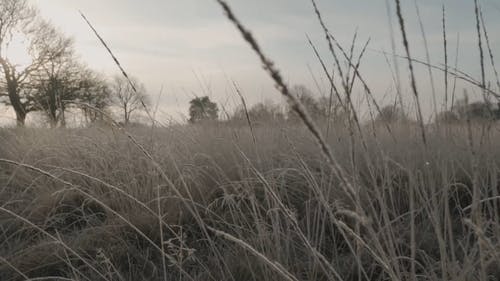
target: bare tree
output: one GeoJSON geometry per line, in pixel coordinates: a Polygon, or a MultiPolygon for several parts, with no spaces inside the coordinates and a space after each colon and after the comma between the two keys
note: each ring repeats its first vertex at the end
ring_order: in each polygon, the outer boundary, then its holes
{"type": "Polygon", "coordinates": [[[24,125],[27,114],[31,111],[38,110],[37,105],[33,97],[34,91],[33,80],[33,74],[49,61],[65,53],[67,49],[71,44],[71,40],[60,35],[58,31],[48,22],[43,20],[38,17],[38,12],[29,4],[27,0],[0,0],[0,73],[2,77],[0,81],[0,97],[8,97],[1,102],[11,106],[15,110],[18,127],[24,125]],[[24,37],[28,43],[26,52],[31,56],[31,61],[28,66],[21,66],[16,62],[11,60],[8,55],[9,47],[16,35],[24,37]]]}
{"type": "Polygon", "coordinates": [[[85,69],[79,72],[80,76],[79,81],[78,95],[76,101],[78,102],[77,106],[81,109],[87,124],[95,123],[95,122],[104,120],[104,113],[111,103],[111,91],[108,82],[97,73],[89,69],[85,69]]]}
{"type": "Polygon", "coordinates": [[[0,0],[0,63],[3,79],[2,78],[0,97],[8,97],[8,99],[10,104],[16,112],[18,125],[24,124],[26,113],[26,107],[21,100],[19,94],[22,82],[26,78],[21,73],[17,73],[15,63],[11,63],[9,59],[6,56],[7,50],[15,34],[21,32],[29,24],[33,21],[36,14],[36,11],[29,6],[25,0],[0,0]]]}
{"type": "MultiPolygon", "coordinates": [[[[315,121],[321,118],[321,110],[320,106],[318,102],[314,97],[312,92],[306,86],[300,85],[296,85],[290,90],[293,95],[302,103],[308,112],[315,121]]],[[[289,105],[287,110],[288,120],[294,122],[299,122],[300,118],[291,105],[289,105]]]]}
{"type": "Polygon", "coordinates": [[[52,127],[56,127],[59,122],[61,126],[65,126],[65,112],[67,107],[78,97],[80,85],[80,73],[84,72],[84,67],[79,64],[74,54],[73,42],[64,38],[63,34],[55,34],[59,39],[54,37],[50,40],[63,42],[66,46],[59,55],[47,59],[33,75],[32,81],[35,90],[32,98],[36,104],[37,109],[42,110],[47,116],[52,127]]]}
{"type": "Polygon", "coordinates": [[[382,107],[377,117],[376,116],[376,121],[380,122],[389,123],[401,122],[404,121],[404,122],[409,121],[410,117],[406,115],[405,111],[402,109],[395,103],[395,104],[382,107]]]}
{"type": "Polygon", "coordinates": [[[119,107],[123,115],[123,121],[125,125],[128,125],[130,122],[132,114],[137,111],[144,108],[145,105],[149,104],[149,101],[144,85],[135,78],[130,79],[134,86],[137,91],[135,91],[129,81],[125,77],[121,76],[115,76],[112,81],[110,88],[111,92],[111,97],[112,105],[119,107]]]}
{"type": "MultiPolygon", "coordinates": [[[[277,104],[275,104],[270,101],[267,101],[262,103],[258,103],[254,105],[248,109],[248,118],[250,118],[252,122],[256,122],[257,124],[261,123],[274,122],[280,122],[285,120],[285,116],[283,111],[281,107],[277,104]]],[[[240,121],[246,119],[246,115],[245,108],[239,106],[234,113],[231,119],[234,121],[240,121]]]]}

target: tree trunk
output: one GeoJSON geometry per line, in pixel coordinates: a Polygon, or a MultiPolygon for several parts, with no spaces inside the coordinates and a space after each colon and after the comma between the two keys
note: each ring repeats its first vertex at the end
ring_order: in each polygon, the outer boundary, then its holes
{"type": "Polygon", "coordinates": [[[60,109],[61,113],[60,115],[61,127],[65,128],[66,126],[65,109],[64,105],[61,102],[60,109]]]}
{"type": "Polygon", "coordinates": [[[2,66],[6,80],[8,94],[10,103],[14,110],[16,114],[16,121],[17,119],[16,126],[21,127],[25,125],[26,114],[25,105],[21,101],[18,90],[18,84],[16,78],[13,73],[14,72],[9,65],[4,59],[0,58],[0,65],[2,66]]]}
{"type": "Polygon", "coordinates": [[[48,91],[48,98],[49,96],[48,103],[48,113],[50,121],[51,128],[55,128],[57,126],[58,118],[57,111],[56,98],[56,94],[54,90],[53,89],[48,91]]]}
{"type": "Polygon", "coordinates": [[[21,112],[16,111],[16,125],[19,127],[24,127],[25,125],[26,114],[25,113],[21,111],[21,112]]]}
{"type": "Polygon", "coordinates": [[[21,127],[25,125],[26,113],[25,107],[21,101],[18,92],[17,81],[8,80],[7,82],[8,86],[8,93],[10,102],[16,114],[17,126],[21,127]]]}
{"type": "Polygon", "coordinates": [[[123,105],[124,113],[124,124],[125,126],[129,124],[129,115],[128,111],[127,104],[125,104],[123,105]]]}

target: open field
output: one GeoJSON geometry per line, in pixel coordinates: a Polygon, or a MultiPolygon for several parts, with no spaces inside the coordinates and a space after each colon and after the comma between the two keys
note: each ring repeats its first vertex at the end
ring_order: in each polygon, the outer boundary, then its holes
{"type": "MultiPolygon", "coordinates": [[[[409,281],[500,281],[500,78],[494,62],[497,37],[487,29],[480,0],[448,10],[443,3],[429,43],[417,1],[413,2],[427,59],[413,58],[415,27],[408,28],[408,2],[386,1],[391,52],[375,50],[386,62],[388,86],[382,99],[380,89],[372,89],[361,70],[371,38],[359,43],[357,28],[350,44],[343,46],[330,30],[324,16],[332,10],[323,10],[312,0],[309,12],[316,21],[326,52],[319,50],[315,38],[305,36],[322,78],[307,65],[316,90],[289,81],[287,69],[281,69],[268,54],[257,39],[234,12],[226,0],[213,1],[222,14],[202,19],[202,1],[194,5],[195,19],[176,23],[193,27],[209,39],[187,52],[213,52],[209,45],[219,46],[225,60],[232,61],[233,38],[221,40],[228,46],[212,43],[223,29],[197,29],[205,23],[223,21],[235,29],[274,89],[286,104],[247,102],[258,94],[245,94],[236,81],[224,73],[226,97],[223,104],[212,90],[210,81],[192,71],[200,85],[202,96],[184,89],[189,99],[189,119],[157,118],[167,104],[161,102],[163,88],[155,99],[140,80],[129,74],[83,12],[79,13],[120,72],[111,79],[89,67],[77,54],[73,41],[48,20],[40,18],[38,9],[29,0],[0,0],[0,101],[11,111],[12,128],[0,128],[0,281],[35,280],[122,281],[148,280],[239,281],[262,280],[409,281]],[[467,7],[475,26],[458,29],[467,33],[467,57],[461,58],[459,31],[452,62],[447,12],[461,19],[467,7]],[[26,41],[27,67],[4,50],[26,41]],[[477,65],[473,67],[471,48],[477,48],[477,65]],[[233,93],[237,106],[225,108],[233,93]],[[466,70],[459,69],[459,59],[465,59],[466,70]],[[40,128],[29,127],[32,118],[40,128]],[[440,53],[444,57],[430,61],[440,53]]],[[[160,61],[158,49],[139,50],[141,54],[160,61]]],[[[136,60],[152,76],[177,74],[180,69],[164,74],[146,67],[136,60]]],[[[297,11],[291,10],[281,16],[300,23],[297,11]]],[[[115,7],[103,8],[105,18],[115,15],[115,7]]],[[[156,25],[141,25],[140,33],[148,33],[156,25]]],[[[370,65],[376,80],[381,65],[370,65]]],[[[252,73],[248,79],[255,85],[261,83],[252,73]]],[[[240,71],[249,64],[233,61],[240,71]]],[[[131,6],[134,17],[140,14],[138,6],[131,6]]],[[[371,7],[356,3],[358,11],[371,7]]],[[[88,7],[102,7],[96,1],[88,7]]],[[[130,33],[130,40],[141,41],[130,33]]]]}
{"type": "Polygon", "coordinates": [[[332,132],[329,141],[336,159],[345,172],[348,185],[335,175],[306,129],[301,126],[262,126],[255,128],[255,145],[247,127],[212,124],[204,126],[182,126],[165,129],[136,128],[129,131],[138,144],[121,131],[109,128],[44,130],[32,129],[5,129],[0,132],[0,236],[0,280],[24,280],[35,277],[60,276],[42,280],[388,280],[499,280],[499,177],[500,153],[498,128],[493,126],[490,131],[468,130],[465,125],[430,130],[428,148],[424,147],[411,126],[392,126],[392,135],[382,126],[374,132],[367,129],[364,135],[366,148],[359,140],[353,147],[348,133],[339,129],[332,132]]]}

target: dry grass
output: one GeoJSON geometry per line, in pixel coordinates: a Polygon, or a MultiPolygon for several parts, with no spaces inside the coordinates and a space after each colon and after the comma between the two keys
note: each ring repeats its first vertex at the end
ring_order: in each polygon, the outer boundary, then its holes
{"type": "MultiPolygon", "coordinates": [[[[0,280],[362,280],[499,280],[500,274],[499,125],[494,123],[425,125],[418,105],[418,122],[376,123],[366,126],[360,122],[351,100],[353,85],[358,80],[372,104],[380,112],[379,106],[358,70],[366,45],[355,62],[354,41],[348,54],[330,33],[314,0],[313,7],[337,66],[343,88],[336,86],[314,44],[310,42],[331,84],[330,98],[335,93],[348,114],[348,122],[317,124],[295,96],[291,94],[278,69],[265,54],[250,32],[237,18],[225,1],[216,0],[256,54],[282,95],[286,97],[305,125],[275,122],[254,125],[246,112],[247,126],[224,122],[156,128],[99,127],[82,129],[0,129],[0,280]],[[341,52],[344,63],[336,55],[337,50],[341,52]]],[[[410,72],[418,61],[411,57],[402,12],[397,0],[397,12],[410,72]]],[[[479,43],[483,27],[493,69],[494,63],[482,15],[477,7],[476,12],[479,43]]],[[[448,94],[447,77],[462,73],[445,65],[446,98],[448,94]]],[[[410,81],[417,104],[419,96],[413,73],[410,81]]],[[[495,93],[481,82],[465,77],[488,93],[495,93]]],[[[445,51],[447,44],[443,7],[443,36],[445,51]]],[[[246,111],[245,98],[239,93],[246,111]]],[[[427,62],[428,68],[439,69],[427,62]]]]}
{"type": "MultiPolygon", "coordinates": [[[[359,166],[348,175],[360,187],[358,196],[363,210],[355,209],[350,196],[339,186],[340,182],[321,158],[321,153],[305,128],[284,126],[280,129],[263,126],[253,128],[259,143],[255,147],[248,129],[214,124],[209,127],[176,127],[169,129],[135,129],[132,133],[144,146],[182,195],[178,196],[147,157],[122,134],[107,129],[55,130],[1,130],[1,157],[36,167],[47,174],[1,160],[0,256],[7,261],[0,266],[1,280],[25,280],[21,273],[29,277],[58,276],[80,280],[272,280],[378,280],[411,278],[411,263],[415,262],[415,275],[431,279],[475,280],[480,278],[479,255],[483,255],[486,273],[493,281],[498,275],[499,228],[498,173],[500,152],[496,144],[500,136],[493,129],[481,147],[475,147],[476,157],[481,160],[476,168],[472,163],[466,128],[458,126],[428,133],[428,150],[418,145],[417,128],[392,127],[397,143],[381,128],[376,138],[368,139],[368,152],[357,154],[359,166]],[[473,183],[480,191],[480,220],[471,218],[473,183]],[[411,245],[410,214],[415,218],[415,244],[411,245]],[[477,183],[473,182],[474,168],[479,174],[477,183]],[[411,261],[411,247],[415,248],[415,258],[411,261]],[[410,204],[410,189],[415,193],[410,204]]],[[[334,136],[328,141],[341,166],[347,170],[351,167],[349,150],[350,136],[346,133],[334,136]]]]}

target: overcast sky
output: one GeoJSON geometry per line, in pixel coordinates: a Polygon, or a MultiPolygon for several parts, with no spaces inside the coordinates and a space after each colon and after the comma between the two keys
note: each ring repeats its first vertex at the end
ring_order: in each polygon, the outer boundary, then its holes
{"type": "MultiPolygon", "coordinates": [[[[145,83],[154,101],[163,85],[164,89],[160,104],[163,112],[173,115],[186,114],[189,100],[195,95],[207,95],[228,108],[234,108],[238,101],[227,79],[233,79],[240,85],[249,103],[254,103],[267,100],[280,101],[280,97],[261,68],[258,60],[224,16],[215,0],[85,0],[32,0],[40,9],[42,14],[68,35],[75,39],[77,51],[83,61],[93,68],[109,75],[117,72],[116,66],[79,15],[78,10],[82,11],[109,44],[127,71],[145,83]]],[[[228,0],[236,14],[258,39],[266,53],[274,60],[290,84],[305,84],[319,95],[308,66],[322,85],[326,85],[319,65],[307,43],[306,34],[310,36],[317,45],[327,62],[331,64],[331,56],[309,0],[228,0]]],[[[396,23],[394,1],[390,1],[391,12],[388,16],[385,0],[318,0],[318,4],[330,29],[343,45],[348,46],[356,30],[359,30],[357,50],[371,37],[369,49],[361,66],[361,70],[380,103],[389,103],[394,95],[393,82],[391,71],[384,57],[379,51],[391,51],[390,20],[396,23]]],[[[458,67],[478,78],[479,64],[473,0],[418,0],[418,4],[427,37],[432,63],[437,64],[443,63],[443,51],[441,21],[441,5],[446,5],[446,14],[450,61],[454,63],[457,34],[461,34],[458,67]]],[[[494,55],[500,58],[500,4],[498,0],[480,0],[483,10],[494,55]]],[[[426,58],[413,0],[403,0],[403,11],[406,18],[412,54],[418,58],[426,58]]],[[[429,78],[424,68],[418,74],[424,107],[430,109],[431,101],[429,78]]],[[[400,61],[401,75],[405,91],[409,98],[408,79],[405,61],[400,61]]],[[[398,53],[402,52],[399,26],[393,24],[398,53]]],[[[442,76],[435,73],[439,101],[442,101],[442,76]]]]}

